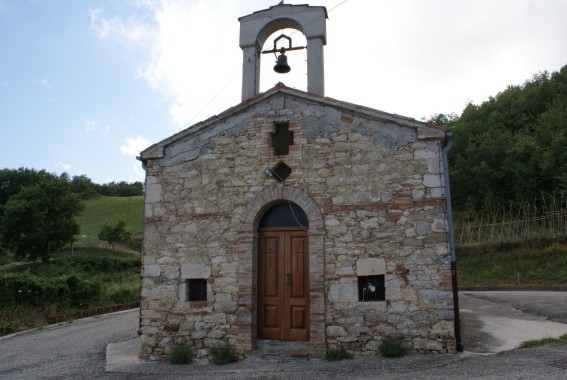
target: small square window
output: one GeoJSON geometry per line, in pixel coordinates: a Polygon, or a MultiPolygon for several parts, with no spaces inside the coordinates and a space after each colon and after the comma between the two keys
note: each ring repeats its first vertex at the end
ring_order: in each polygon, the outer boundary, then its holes
{"type": "Polygon", "coordinates": [[[358,276],[358,284],[359,302],[366,302],[385,301],[385,275],[373,275],[369,276],[358,276]]]}
{"type": "Polygon", "coordinates": [[[207,301],[207,279],[187,279],[187,301],[207,301]]]}

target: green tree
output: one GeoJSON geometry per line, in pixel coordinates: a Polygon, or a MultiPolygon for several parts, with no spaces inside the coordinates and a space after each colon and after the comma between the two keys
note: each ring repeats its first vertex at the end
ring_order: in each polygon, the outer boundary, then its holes
{"type": "Polygon", "coordinates": [[[77,194],[83,199],[90,199],[99,195],[96,193],[95,185],[90,178],[85,175],[81,175],[79,176],[73,176],[71,183],[73,191],[77,194]]]}
{"type": "Polygon", "coordinates": [[[451,128],[458,119],[459,118],[457,114],[453,113],[447,114],[440,113],[436,113],[427,118],[422,118],[423,121],[429,122],[435,124],[439,126],[443,126],[449,128],[451,128]]]}
{"type": "Polygon", "coordinates": [[[138,181],[137,182],[129,183],[125,181],[118,182],[112,182],[105,184],[100,185],[96,184],[95,187],[96,191],[101,195],[106,196],[116,196],[120,197],[135,196],[143,195],[143,183],[138,181]]]}
{"type": "MultiPolygon", "coordinates": [[[[550,74],[546,72],[537,74],[530,80],[519,86],[510,86],[503,91],[479,105],[469,104],[457,120],[449,120],[447,125],[453,132],[453,147],[449,153],[449,159],[453,204],[456,211],[472,211],[500,205],[517,205],[542,199],[542,194],[548,196],[561,195],[567,193],[567,121],[567,65],[558,72],[550,74]]],[[[433,119],[444,122],[443,115],[434,115],[433,119]]]]}
{"type": "Polygon", "coordinates": [[[79,227],[74,218],[81,211],[83,206],[78,196],[72,192],[69,182],[63,177],[59,178],[52,175],[45,175],[34,184],[20,188],[19,192],[11,196],[2,207],[2,216],[0,222],[0,240],[3,246],[13,252],[16,258],[48,261],[51,255],[73,240],[74,235],[79,234],[79,227]]]}
{"type": "Polygon", "coordinates": [[[56,179],[58,177],[44,170],[38,171],[34,169],[22,168],[17,169],[4,169],[0,170],[0,215],[2,211],[1,206],[7,203],[10,198],[20,192],[22,188],[34,185],[46,179],[56,179]]]}
{"type": "Polygon", "coordinates": [[[123,243],[129,241],[131,237],[131,233],[126,230],[126,225],[124,221],[119,221],[116,226],[112,227],[106,223],[102,226],[98,236],[99,240],[106,241],[112,248],[113,251],[115,247],[115,243],[123,243]]]}

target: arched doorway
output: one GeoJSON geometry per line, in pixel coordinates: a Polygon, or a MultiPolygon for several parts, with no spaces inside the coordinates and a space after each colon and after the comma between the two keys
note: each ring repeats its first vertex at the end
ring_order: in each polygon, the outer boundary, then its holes
{"type": "Polygon", "coordinates": [[[257,335],[259,339],[264,339],[290,341],[309,341],[310,325],[309,268],[308,217],[301,207],[291,202],[279,203],[267,210],[260,220],[258,227],[258,282],[257,335]]]}
{"type": "Polygon", "coordinates": [[[308,233],[309,277],[309,299],[310,303],[309,314],[309,339],[308,343],[310,354],[317,356],[323,356],[326,351],[325,328],[325,265],[324,242],[325,228],[320,206],[315,201],[304,189],[278,183],[268,187],[256,193],[249,201],[243,213],[238,231],[238,255],[239,259],[238,280],[238,300],[237,323],[234,333],[231,337],[235,343],[235,348],[243,354],[256,348],[258,325],[258,293],[258,242],[260,221],[269,209],[278,204],[291,202],[299,206],[304,210],[309,222],[308,233]]]}

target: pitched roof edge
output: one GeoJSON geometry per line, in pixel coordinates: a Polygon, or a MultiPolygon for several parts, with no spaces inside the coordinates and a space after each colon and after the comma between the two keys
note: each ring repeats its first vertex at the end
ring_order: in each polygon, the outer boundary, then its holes
{"type": "Polygon", "coordinates": [[[446,128],[427,122],[418,121],[413,118],[389,113],[368,107],[347,102],[327,97],[290,88],[280,83],[279,83],[264,93],[260,93],[220,113],[186,128],[167,138],[143,150],[140,155],[142,159],[161,158],[164,154],[164,147],[197,133],[209,126],[258,103],[278,93],[282,93],[322,105],[329,106],[354,114],[356,114],[386,122],[390,122],[417,129],[419,139],[437,139],[444,140],[446,128]]]}

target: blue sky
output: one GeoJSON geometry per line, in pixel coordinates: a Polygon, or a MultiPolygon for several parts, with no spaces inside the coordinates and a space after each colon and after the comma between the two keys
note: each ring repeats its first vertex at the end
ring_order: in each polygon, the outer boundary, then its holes
{"type": "MultiPolygon", "coordinates": [[[[0,168],[32,167],[56,173],[85,174],[97,183],[143,180],[143,171],[135,156],[146,147],[240,102],[242,53],[238,45],[239,17],[277,4],[280,0],[120,0],[0,0],[0,127],[2,146],[0,168]]],[[[468,102],[480,103],[511,84],[520,84],[537,72],[558,70],[567,63],[566,24],[567,1],[559,0],[346,0],[319,0],[310,4],[326,6],[329,14],[325,52],[326,96],[420,119],[438,112],[459,114],[468,102]]],[[[274,56],[263,56],[261,89],[266,90],[279,81],[302,90],[306,90],[304,52],[289,52],[292,73],[279,76],[271,72],[274,56]]],[[[292,34],[294,45],[302,45],[301,33],[292,34]]]]}

